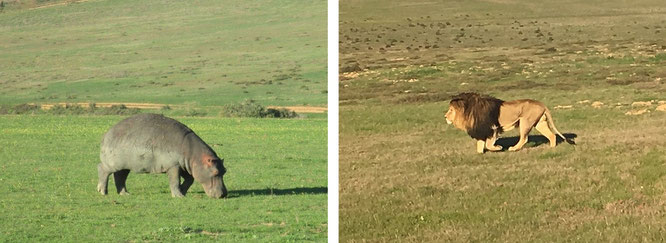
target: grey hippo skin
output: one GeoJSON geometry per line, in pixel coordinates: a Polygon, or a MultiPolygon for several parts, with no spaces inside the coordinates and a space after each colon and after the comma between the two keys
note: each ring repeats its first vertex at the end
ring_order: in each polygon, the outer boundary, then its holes
{"type": "Polygon", "coordinates": [[[103,196],[107,194],[108,177],[113,173],[118,194],[128,194],[125,183],[130,171],[137,173],[167,173],[170,182],[171,196],[176,197],[183,197],[195,179],[202,184],[206,194],[210,197],[215,198],[225,197],[228,193],[223,181],[223,176],[226,172],[223,162],[209,146],[187,126],[173,119],[158,114],[140,114],[125,119],[113,126],[104,136],[101,143],[100,163],[98,165],[98,171],[99,181],[97,189],[103,196]],[[180,184],[180,177],[184,179],[180,184]]]}

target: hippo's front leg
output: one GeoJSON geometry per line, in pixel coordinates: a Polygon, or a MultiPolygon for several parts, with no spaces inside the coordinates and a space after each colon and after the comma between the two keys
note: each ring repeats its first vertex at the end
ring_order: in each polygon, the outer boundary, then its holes
{"type": "Polygon", "coordinates": [[[188,173],[188,172],[181,169],[180,174],[183,178],[183,182],[180,186],[180,191],[185,195],[190,187],[193,183],[194,179],[193,176],[188,173]]]}
{"type": "Polygon", "coordinates": [[[169,168],[167,172],[169,179],[170,186],[172,197],[182,197],[184,196],[181,191],[180,188],[180,168],[176,166],[176,167],[169,168]]]}

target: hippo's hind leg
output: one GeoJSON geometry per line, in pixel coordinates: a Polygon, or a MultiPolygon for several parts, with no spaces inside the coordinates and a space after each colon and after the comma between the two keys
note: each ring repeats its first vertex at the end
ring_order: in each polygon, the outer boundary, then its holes
{"type": "Polygon", "coordinates": [[[123,195],[129,195],[129,194],[126,188],[126,181],[130,170],[126,169],[122,170],[120,170],[113,173],[114,175],[114,180],[117,190],[118,194],[123,195]]]}
{"type": "Polygon", "coordinates": [[[176,166],[171,168],[167,170],[172,197],[182,197],[184,196],[180,188],[180,180],[181,172],[180,174],[181,169],[180,168],[176,166]]]}
{"type": "Polygon", "coordinates": [[[181,169],[180,172],[180,176],[183,177],[183,182],[180,186],[180,190],[183,195],[185,195],[190,187],[193,183],[194,179],[193,179],[192,175],[181,169]]]}
{"type": "Polygon", "coordinates": [[[99,163],[97,167],[98,167],[98,173],[99,181],[97,187],[97,191],[101,193],[102,195],[106,195],[108,191],[107,192],[108,178],[110,174],[112,173],[103,168],[103,167],[102,163],[99,163]]]}

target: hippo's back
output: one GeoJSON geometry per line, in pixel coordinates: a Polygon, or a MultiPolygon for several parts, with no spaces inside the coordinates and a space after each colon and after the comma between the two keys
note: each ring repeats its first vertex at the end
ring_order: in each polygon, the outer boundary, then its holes
{"type": "Polygon", "coordinates": [[[124,169],[129,169],[138,172],[164,172],[164,170],[179,163],[183,156],[182,146],[185,136],[193,132],[187,126],[173,119],[157,114],[140,114],[125,119],[113,126],[104,136],[101,143],[101,148],[100,159],[104,165],[117,170],[124,169]]]}

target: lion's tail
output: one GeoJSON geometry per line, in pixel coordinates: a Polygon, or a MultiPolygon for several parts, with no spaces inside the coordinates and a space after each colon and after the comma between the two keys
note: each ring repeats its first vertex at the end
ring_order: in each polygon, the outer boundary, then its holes
{"type": "Polygon", "coordinates": [[[569,138],[567,138],[558,131],[554,124],[552,116],[549,110],[548,111],[547,107],[544,113],[548,122],[548,126],[558,135],[568,143],[574,145],[575,145],[575,141],[569,138]]]}

